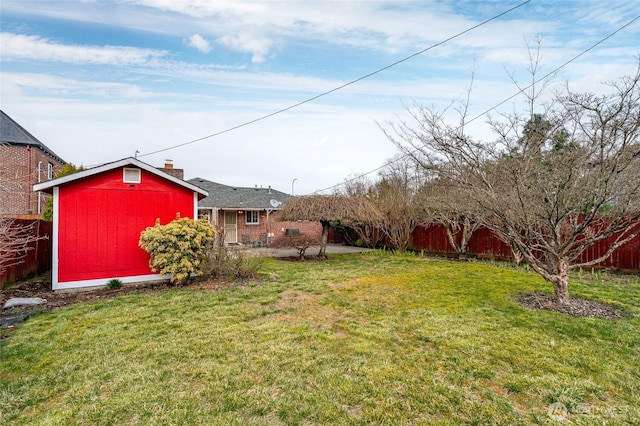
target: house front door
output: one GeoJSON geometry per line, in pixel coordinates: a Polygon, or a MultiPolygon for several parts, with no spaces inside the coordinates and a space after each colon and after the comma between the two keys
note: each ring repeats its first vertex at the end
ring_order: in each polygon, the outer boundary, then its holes
{"type": "Polygon", "coordinates": [[[224,216],[224,237],[225,243],[237,243],[237,211],[225,211],[224,216]]]}

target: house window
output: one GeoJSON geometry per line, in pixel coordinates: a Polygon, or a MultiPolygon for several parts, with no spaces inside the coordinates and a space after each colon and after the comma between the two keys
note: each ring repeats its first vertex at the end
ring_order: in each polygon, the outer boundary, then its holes
{"type": "Polygon", "coordinates": [[[48,163],[47,176],[48,180],[54,179],[53,178],[53,165],[52,163],[48,163]]]}
{"type": "Polygon", "coordinates": [[[140,183],[141,181],[141,169],[125,168],[123,170],[123,182],[126,183],[140,183]]]}
{"type": "Polygon", "coordinates": [[[210,217],[208,211],[200,209],[198,211],[198,219],[203,221],[210,222],[210,217]]]}
{"type": "Polygon", "coordinates": [[[245,211],[246,224],[258,224],[259,222],[259,211],[245,211]]]}
{"type": "Polygon", "coordinates": [[[206,221],[214,225],[216,224],[216,219],[214,210],[209,208],[199,208],[198,211],[198,219],[206,221]]]}

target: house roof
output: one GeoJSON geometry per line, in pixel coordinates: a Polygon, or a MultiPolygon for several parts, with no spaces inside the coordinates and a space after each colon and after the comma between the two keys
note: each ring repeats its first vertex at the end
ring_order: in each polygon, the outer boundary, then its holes
{"type": "Polygon", "coordinates": [[[183,180],[179,179],[160,170],[150,165],[131,157],[87,169],[80,172],[65,176],[32,186],[35,192],[42,191],[51,193],[54,187],[63,185],[75,181],[112,170],[128,166],[134,166],[172,182],[186,188],[199,194],[199,198],[203,198],[207,196],[208,192],[200,187],[183,180]]]}
{"type": "Polygon", "coordinates": [[[232,187],[197,177],[187,181],[208,191],[209,196],[199,201],[198,206],[208,208],[235,209],[256,210],[279,209],[283,203],[289,199],[290,195],[271,188],[232,187]]]}
{"type": "Polygon", "coordinates": [[[4,111],[0,110],[0,143],[7,143],[11,145],[16,145],[37,147],[54,159],[66,165],[66,162],[30,133],[10,117],[4,111]]]}

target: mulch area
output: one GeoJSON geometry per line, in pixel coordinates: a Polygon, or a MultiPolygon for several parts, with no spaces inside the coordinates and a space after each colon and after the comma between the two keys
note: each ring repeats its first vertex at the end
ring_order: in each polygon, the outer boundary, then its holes
{"type": "MultiPolygon", "coordinates": [[[[7,291],[0,293],[0,307],[7,300],[11,298],[22,297],[39,297],[47,300],[47,309],[51,310],[78,303],[111,298],[124,294],[135,293],[150,293],[164,290],[175,287],[168,283],[160,283],[140,285],[125,285],[118,289],[101,288],[88,291],[51,291],[51,282],[45,281],[30,281],[28,282],[22,282],[12,285],[7,291]]],[[[214,280],[194,280],[188,284],[180,287],[186,288],[218,290],[228,288],[237,283],[232,283],[214,280]]]]}
{"type": "Polygon", "coordinates": [[[624,317],[621,309],[617,307],[603,303],[579,298],[570,298],[568,302],[562,304],[555,302],[552,295],[540,293],[519,294],[516,299],[520,304],[530,309],[539,310],[544,310],[560,312],[575,317],[601,317],[611,319],[619,319],[624,317]]]}

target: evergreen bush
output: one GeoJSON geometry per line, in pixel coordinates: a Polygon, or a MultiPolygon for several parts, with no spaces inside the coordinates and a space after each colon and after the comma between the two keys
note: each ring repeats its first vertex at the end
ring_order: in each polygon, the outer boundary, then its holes
{"type": "Polygon", "coordinates": [[[178,218],[163,226],[157,219],[155,226],[146,228],[140,235],[139,246],[151,255],[150,266],[153,271],[163,274],[171,274],[171,283],[182,284],[186,283],[192,274],[202,273],[207,254],[213,243],[215,231],[212,225],[208,222],[186,218],[178,218]]]}
{"type": "Polygon", "coordinates": [[[110,289],[119,289],[123,284],[123,282],[119,279],[115,278],[110,280],[107,282],[107,287],[110,289]]]}

